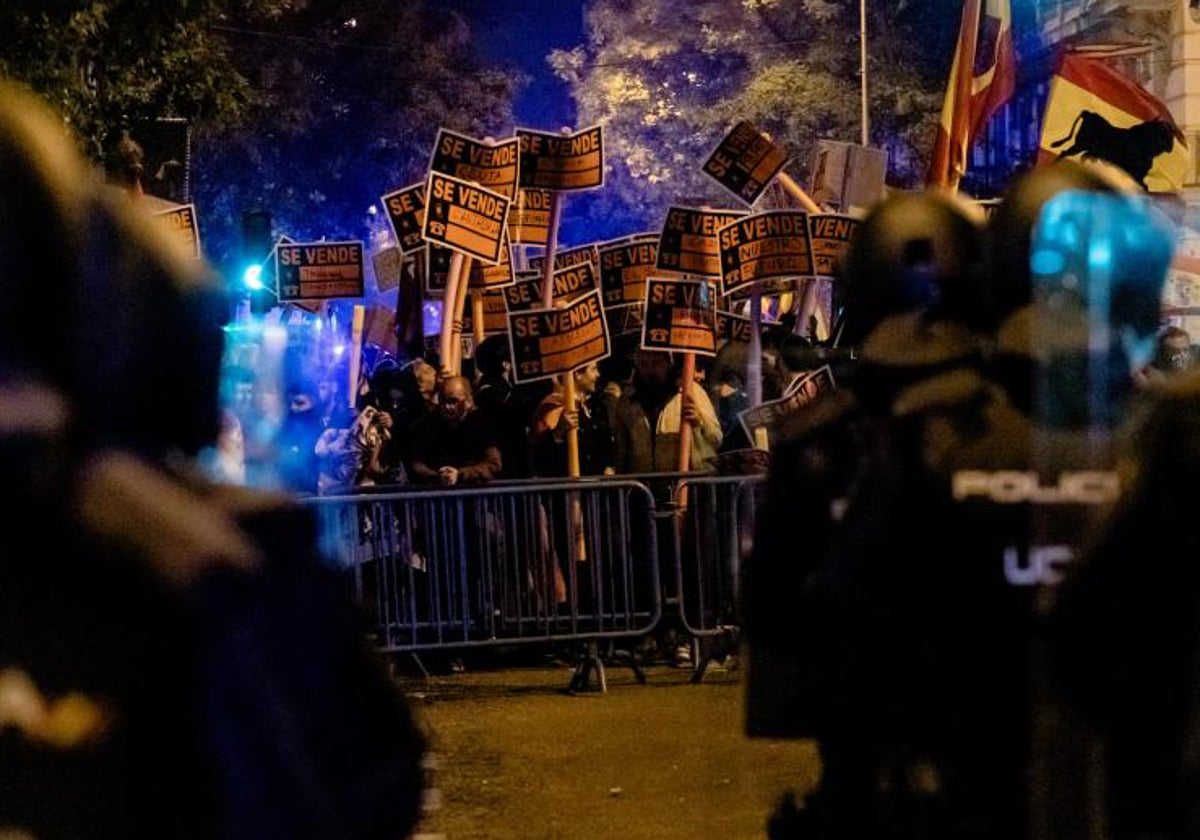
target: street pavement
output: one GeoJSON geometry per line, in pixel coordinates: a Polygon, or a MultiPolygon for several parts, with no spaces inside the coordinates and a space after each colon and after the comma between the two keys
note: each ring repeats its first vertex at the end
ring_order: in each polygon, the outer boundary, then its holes
{"type": "Polygon", "coordinates": [[[431,744],[425,816],[418,830],[421,840],[645,840],[765,838],[767,815],[786,789],[802,793],[816,782],[820,766],[811,741],[751,739],[744,736],[742,670],[709,671],[697,685],[690,682],[691,671],[657,664],[646,669],[647,684],[638,684],[630,668],[610,663],[606,669],[607,691],[566,692],[573,670],[560,663],[514,664],[501,658],[468,661],[466,672],[422,677],[415,669],[402,667],[398,677],[431,744]]]}

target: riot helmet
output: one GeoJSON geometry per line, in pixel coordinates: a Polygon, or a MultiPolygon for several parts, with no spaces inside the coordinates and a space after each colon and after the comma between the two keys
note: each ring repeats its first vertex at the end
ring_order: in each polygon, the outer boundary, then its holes
{"type": "Polygon", "coordinates": [[[897,193],[872,206],[850,246],[843,274],[841,344],[858,347],[879,322],[890,315],[919,310],[956,318],[970,312],[981,259],[981,216],[962,200],[941,191],[897,193]]]}

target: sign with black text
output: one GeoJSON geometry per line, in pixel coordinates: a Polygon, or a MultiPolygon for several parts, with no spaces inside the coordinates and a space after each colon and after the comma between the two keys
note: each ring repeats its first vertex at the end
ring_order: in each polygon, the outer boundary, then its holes
{"type": "Polygon", "coordinates": [[[742,121],[736,125],[713,152],[703,166],[703,171],[711,176],[741,200],[750,205],[754,204],[771,181],[788,162],[788,156],[786,150],[772,142],[747,121],[742,121]]]}
{"type": "Polygon", "coordinates": [[[363,245],[361,241],[279,244],[275,250],[275,268],[278,287],[277,294],[280,302],[308,299],[355,298],[364,296],[365,280],[363,245]]]}
{"type": "Polygon", "coordinates": [[[520,189],[509,215],[509,234],[511,242],[534,245],[547,246],[549,238],[551,196],[549,190],[531,189],[520,189]]]}
{"type": "Polygon", "coordinates": [[[727,343],[749,343],[752,337],[753,323],[750,318],[727,312],[716,312],[715,333],[717,341],[727,343]]]}
{"type": "Polygon", "coordinates": [[[754,441],[756,429],[765,429],[772,448],[775,442],[774,436],[781,421],[786,417],[814,401],[821,394],[836,388],[831,368],[825,366],[816,370],[797,376],[789,385],[780,399],[769,401],[741,412],[738,417],[749,440],[754,441]]]}
{"type": "Polygon", "coordinates": [[[511,138],[502,142],[491,144],[441,128],[438,134],[430,164],[430,170],[474,183],[511,199],[516,192],[519,155],[517,138],[511,138]]]}
{"type": "Polygon", "coordinates": [[[744,211],[726,210],[710,210],[682,207],[671,207],[668,211],[659,239],[656,268],[664,270],[715,278],[721,277],[721,256],[717,234],[718,230],[748,214],[744,211]]]}
{"type": "Polygon", "coordinates": [[[795,210],[776,210],[747,216],[721,228],[719,234],[721,276],[724,294],[729,295],[758,281],[780,278],[808,277],[813,273],[807,213],[795,210]]]}
{"type": "MultiPolygon", "coordinates": [[[[598,288],[597,271],[591,261],[557,270],[553,275],[553,288],[554,302],[571,301],[580,296],[598,288]]],[[[543,277],[541,272],[518,272],[517,282],[504,289],[505,299],[509,311],[526,311],[542,304],[543,277]]]]}
{"type": "Polygon", "coordinates": [[[715,296],[709,283],[704,280],[688,280],[650,277],[646,282],[646,296],[644,304],[644,320],[641,347],[648,350],[670,350],[710,355],[715,355],[715,296]]]}
{"type": "Polygon", "coordinates": [[[605,315],[608,322],[609,334],[614,339],[620,336],[631,334],[641,335],[644,322],[644,304],[640,302],[606,307],[605,315]]]}
{"type": "Polygon", "coordinates": [[[152,214],[152,218],[160,220],[182,244],[184,252],[192,259],[197,260],[202,259],[202,254],[197,220],[194,204],[188,204],[152,214]]]}
{"type": "MultiPolygon", "coordinates": [[[[483,313],[483,333],[487,335],[504,333],[507,328],[507,317],[508,311],[506,307],[503,294],[499,291],[480,292],[480,297],[483,313]]],[[[471,305],[464,309],[464,315],[463,334],[474,334],[474,309],[471,305]]]]}
{"type": "Polygon", "coordinates": [[[431,243],[427,243],[423,259],[422,275],[424,292],[426,296],[438,298],[444,297],[444,293],[448,283],[450,264],[453,253],[450,249],[440,247],[431,243]]]}
{"type": "Polygon", "coordinates": [[[637,303],[644,299],[646,280],[656,269],[658,246],[658,236],[651,233],[636,235],[598,246],[598,250],[601,280],[606,306],[612,306],[624,303],[637,303]]]}
{"type": "Polygon", "coordinates": [[[603,186],[603,151],[602,128],[598,125],[570,135],[557,134],[524,129],[516,130],[520,151],[519,175],[521,188],[566,191],[594,189],[603,186]]]}
{"type": "Polygon", "coordinates": [[[529,382],[569,372],[607,357],[611,350],[600,293],[597,289],[563,308],[540,309],[527,312],[510,312],[508,316],[508,330],[514,366],[514,381],[529,382]]]}
{"type": "Polygon", "coordinates": [[[812,253],[813,273],[817,276],[831,278],[836,276],[839,263],[846,253],[858,230],[861,223],[858,219],[844,214],[827,213],[809,215],[809,229],[812,253]]]}
{"type": "Polygon", "coordinates": [[[431,171],[426,192],[427,208],[423,231],[425,239],[490,264],[498,263],[505,240],[506,221],[511,202],[503,195],[483,188],[469,182],[431,171]]]}
{"type": "Polygon", "coordinates": [[[425,205],[425,183],[419,183],[385,194],[381,198],[394,234],[402,252],[407,254],[420,249],[425,244],[422,233],[425,205]]]}
{"type": "Polygon", "coordinates": [[[488,290],[499,289],[512,284],[516,281],[507,232],[504,233],[504,245],[500,252],[501,260],[494,265],[488,265],[478,262],[472,262],[469,284],[470,289],[483,289],[488,290]]]}
{"type": "MultiPolygon", "coordinates": [[[[597,248],[596,244],[587,244],[567,249],[556,250],[554,261],[554,271],[587,262],[598,263],[597,248]]],[[[541,272],[544,268],[545,262],[545,256],[538,256],[528,259],[528,269],[541,272]]]]}

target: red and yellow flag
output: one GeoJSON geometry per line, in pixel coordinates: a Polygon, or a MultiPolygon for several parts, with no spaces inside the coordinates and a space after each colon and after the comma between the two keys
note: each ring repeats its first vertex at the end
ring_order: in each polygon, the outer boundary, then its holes
{"type": "Polygon", "coordinates": [[[1182,188],[1190,161],[1186,140],[1165,104],[1136,83],[1118,72],[1100,58],[1077,52],[1067,52],[1062,57],[1058,71],[1052,79],[1044,115],[1037,163],[1044,164],[1061,156],[1102,159],[1119,167],[1151,192],[1173,192],[1182,188]]]}
{"type": "Polygon", "coordinates": [[[955,188],[966,170],[969,148],[980,135],[986,122],[1012,95],[1015,85],[1015,57],[1012,40],[1010,0],[965,0],[959,35],[931,161],[926,180],[929,185],[955,188]]]}

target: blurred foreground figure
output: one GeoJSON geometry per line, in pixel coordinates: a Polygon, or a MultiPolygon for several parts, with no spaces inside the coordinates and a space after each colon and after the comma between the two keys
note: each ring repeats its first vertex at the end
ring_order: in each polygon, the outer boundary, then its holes
{"type": "Polygon", "coordinates": [[[401,838],[417,820],[422,742],[403,701],[361,638],[355,616],[317,560],[313,521],[285,500],[209,485],[194,472],[189,457],[218,436],[217,381],[227,303],[202,265],[179,254],[168,234],[141,218],[128,197],[103,186],[80,160],[55,116],[20,90],[0,84],[0,468],[7,490],[0,540],[0,834],[36,838],[401,838]]]}

